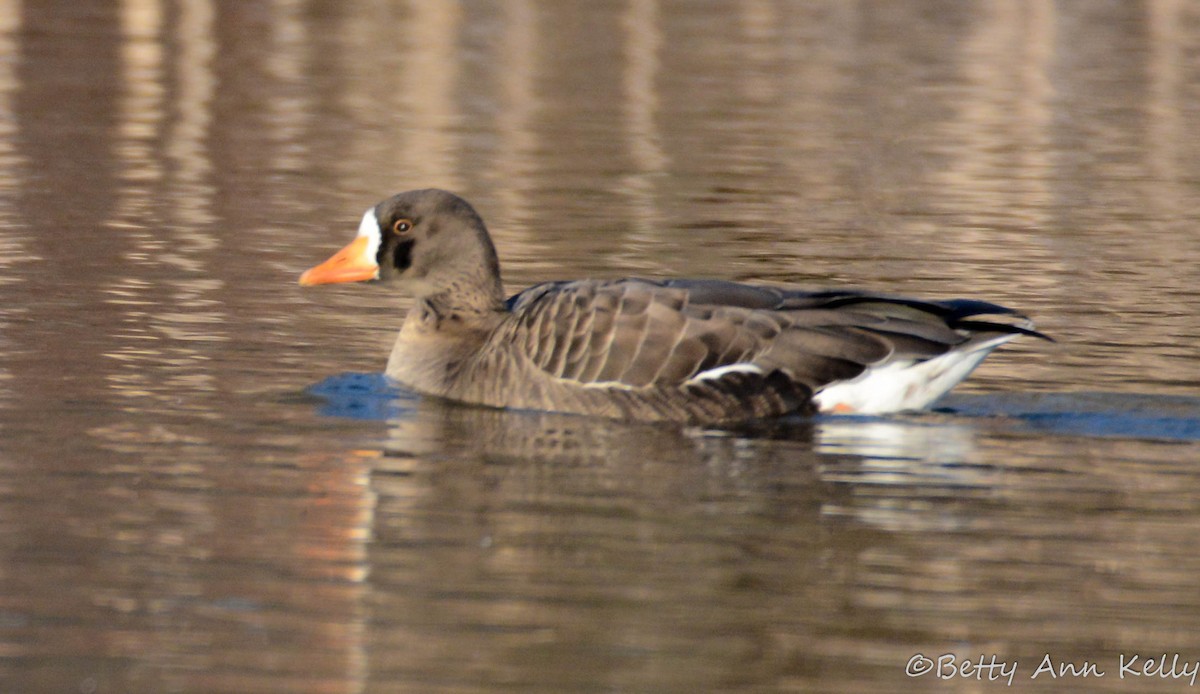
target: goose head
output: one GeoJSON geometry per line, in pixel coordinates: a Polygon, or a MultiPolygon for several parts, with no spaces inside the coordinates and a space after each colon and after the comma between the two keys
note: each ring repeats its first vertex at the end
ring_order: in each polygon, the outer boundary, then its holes
{"type": "Polygon", "coordinates": [[[502,295],[497,255],[482,219],[465,200],[444,190],[422,189],[398,194],[382,201],[364,213],[354,240],[327,260],[303,273],[298,281],[302,286],[375,280],[395,282],[419,298],[450,291],[481,290],[488,294],[502,295]]]}

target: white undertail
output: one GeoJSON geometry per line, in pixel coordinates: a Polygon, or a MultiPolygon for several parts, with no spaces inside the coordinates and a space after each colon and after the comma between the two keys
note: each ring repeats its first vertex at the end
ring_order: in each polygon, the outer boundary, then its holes
{"type": "Polygon", "coordinates": [[[943,355],[922,361],[891,362],[869,368],[854,379],[834,383],[818,391],[813,398],[814,404],[821,413],[876,414],[924,409],[937,400],[970,375],[975,368],[998,346],[1016,337],[1016,335],[1005,335],[973,345],[969,350],[953,350],[943,355]]]}

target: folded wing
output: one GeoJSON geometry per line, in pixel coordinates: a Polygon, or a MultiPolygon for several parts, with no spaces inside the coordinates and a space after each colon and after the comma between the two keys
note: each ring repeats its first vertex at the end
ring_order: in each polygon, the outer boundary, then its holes
{"type": "Polygon", "coordinates": [[[918,363],[1003,336],[1037,333],[1018,323],[1022,319],[1009,309],[984,302],[968,300],[926,302],[880,294],[835,291],[803,292],[709,280],[621,280],[551,283],[535,286],[508,300],[514,319],[503,337],[511,350],[566,387],[624,393],[624,398],[671,401],[674,394],[714,410],[729,408],[728,417],[771,416],[809,408],[812,395],[831,384],[855,380],[868,371],[888,365],[918,363]],[[1013,323],[979,319],[984,315],[1011,318],[1013,323]]]}

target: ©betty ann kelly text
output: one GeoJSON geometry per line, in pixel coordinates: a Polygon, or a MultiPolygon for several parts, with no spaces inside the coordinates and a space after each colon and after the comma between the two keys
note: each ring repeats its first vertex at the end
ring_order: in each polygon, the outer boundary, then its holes
{"type": "MultiPolygon", "coordinates": [[[[1030,680],[1048,680],[1083,678],[1101,678],[1115,674],[1121,680],[1135,680],[1156,679],[1186,681],[1194,687],[1200,670],[1200,660],[1186,658],[1180,654],[1164,654],[1146,655],[1134,653],[1115,655],[1110,662],[1088,660],[1076,661],[1058,659],[1048,653],[1036,660],[1028,661],[1026,678],[1030,680]]],[[[976,658],[965,658],[949,653],[931,658],[918,652],[907,661],[905,672],[910,677],[928,676],[938,679],[975,679],[981,681],[1002,681],[1011,686],[1018,675],[1018,659],[1006,660],[994,655],[980,655],[976,658]]]]}

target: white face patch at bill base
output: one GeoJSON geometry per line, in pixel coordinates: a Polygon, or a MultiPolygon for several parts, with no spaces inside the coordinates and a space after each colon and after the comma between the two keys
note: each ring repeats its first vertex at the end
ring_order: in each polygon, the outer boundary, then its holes
{"type": "Polygon", "coordinates": [[[357,237],[367,237],[369,240],[364,253],[364,260],[372,264],[376,264],[376,259],[381,242],[381,232],[376,213],[374,208],[370,208],[364,213],[357,232],[357,237]]]}

